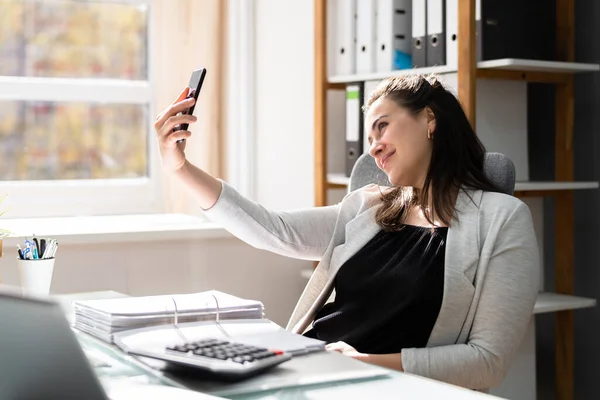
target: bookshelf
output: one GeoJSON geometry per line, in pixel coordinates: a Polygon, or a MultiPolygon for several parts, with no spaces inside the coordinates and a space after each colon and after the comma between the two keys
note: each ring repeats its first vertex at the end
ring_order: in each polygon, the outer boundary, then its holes
{"type": "Polygon", "coordinates": [[[555,142],[555,182],[517,181],[514,194],[518,197],[553,197],[555,201],[555,241],[560,244],[555,250],[556,293],[540,292],[534,314],[555,312],[555,390],[557,399],[572,399],[574,395],[574,309],[596,306],[596,300],[574,296],[574,191],[600,188],[599,182],[575,182],[573,172],[574,74],[600,71],[600,65],[574,62],[575,23],[574,0],[556,0],[556,61],[547,61],[509,58],[477,62],[475,30],[475,0],[458,0],[458,64],[456,68],[445,66],[399,70],[386,73],[375,73],[333,76],[327,76],[327,0],[314,0],[315,97],[314,106],[315,206],[328,205],[328,192],[332,189],[347,189],[349,177],[329,171],[327,163],[327,98],[329,90],[345,90],[345,84],[383,79],[391,76],[422,73],[457,74],[457,94],[472,125],[476,126],[476,110],[477,82],[478,78],[512,81],[547,83],[554,85],[556,92],[554,137],[548,139],[555,142]]]}

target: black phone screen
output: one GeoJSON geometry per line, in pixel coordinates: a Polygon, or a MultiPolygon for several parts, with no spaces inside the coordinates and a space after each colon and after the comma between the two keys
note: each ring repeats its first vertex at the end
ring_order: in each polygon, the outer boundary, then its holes
{"type": "MultiPolygon", "coordinates": [[[[195,103],[190,108],[183,111],[182,114],[192,115],[194,111],[203,83],[206,73],[206,68],[202,68],[197,70],[193,71],[188,86],[190,89],[187,98],[193,97],[195,99],[195,103]]],[[[182,124],[174,129],[176,130],[187,130],[190,124],[182,124]]]]}

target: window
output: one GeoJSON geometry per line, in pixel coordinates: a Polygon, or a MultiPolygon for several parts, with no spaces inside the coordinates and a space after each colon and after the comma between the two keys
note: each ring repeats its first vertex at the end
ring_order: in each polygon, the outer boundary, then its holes
{"type": "Polygon", "coordinates": [[[150,0],[91,1],[83,0],[0,0],[0,121],[0,193],[7,193],[10,207],[9,217],[56,215],[109,214],[152,212],[161,210],[156,151],[154,147],[152,125],[154,115],[151,82],[150,0]]]}

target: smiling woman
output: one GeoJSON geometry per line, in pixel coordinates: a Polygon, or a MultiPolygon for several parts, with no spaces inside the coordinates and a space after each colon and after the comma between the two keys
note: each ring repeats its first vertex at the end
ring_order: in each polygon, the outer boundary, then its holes
{"type": "Polygon", "coordinates": [[[454,202],[461,185],[471,189],[501,192],[485,175],[483,167],[486,150],[471,126],[457,98],[440,83],[435,76],[416,76],[390,78],[376,88],[365,102],[365,130],[369,136],[370,154],[376,161],[380,169],[386,172],[390,181],[396,188],[383,196],[383,204],[376,218],[386,229],[394,230],[400,229],[407,217],[410,223],[448,226],[454,215],[454,202]]]}
{"type": "Polygon", "coordinates": [[[371,153],[393,184],[384,188],[373,184],[351,191],[339,204],[283,212],[269,209],[245,197],[230,185],[193,164],[186,156],[186,148],[176,143],[181,133],[172,130],[181,118],[176,115],[190,105],[184,100],[186,91],[158,116],[155,127],[165,171],[185,186],[208,217],[248,244],[288,257],[320,261],[286,326],[291,331],[328,342],[330,348],[360,360],[475,389],[488,389],[501,383],[529,326],[539,286],[539,253],[530,210],[522,201],[499,190],[486,177],[484,171],[484,149],[469,124],[457,99],[435,79],[417,76],[392,78],[383,81],[367,102],[366,121],[371,139],[371,153]]]}

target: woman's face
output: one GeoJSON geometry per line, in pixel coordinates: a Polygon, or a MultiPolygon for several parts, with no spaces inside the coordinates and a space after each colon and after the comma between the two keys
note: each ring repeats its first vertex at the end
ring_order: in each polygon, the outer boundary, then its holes
{"type": "Polygon", "coordinates": [[[432,138],[435,131],[435,120],[430,110],[426,109],[415,115],[411,115],[408,110],[399,106],[393,100],[383,97],[375,101],[368,110],[365,120],[365,131],[371,144],[369,154],[374,157],[379,168],[385,172],[392,185],[399,186],[422,187],[429,165],[432,152],[433,140],[428,138],[428,128],[432,138]]]}

